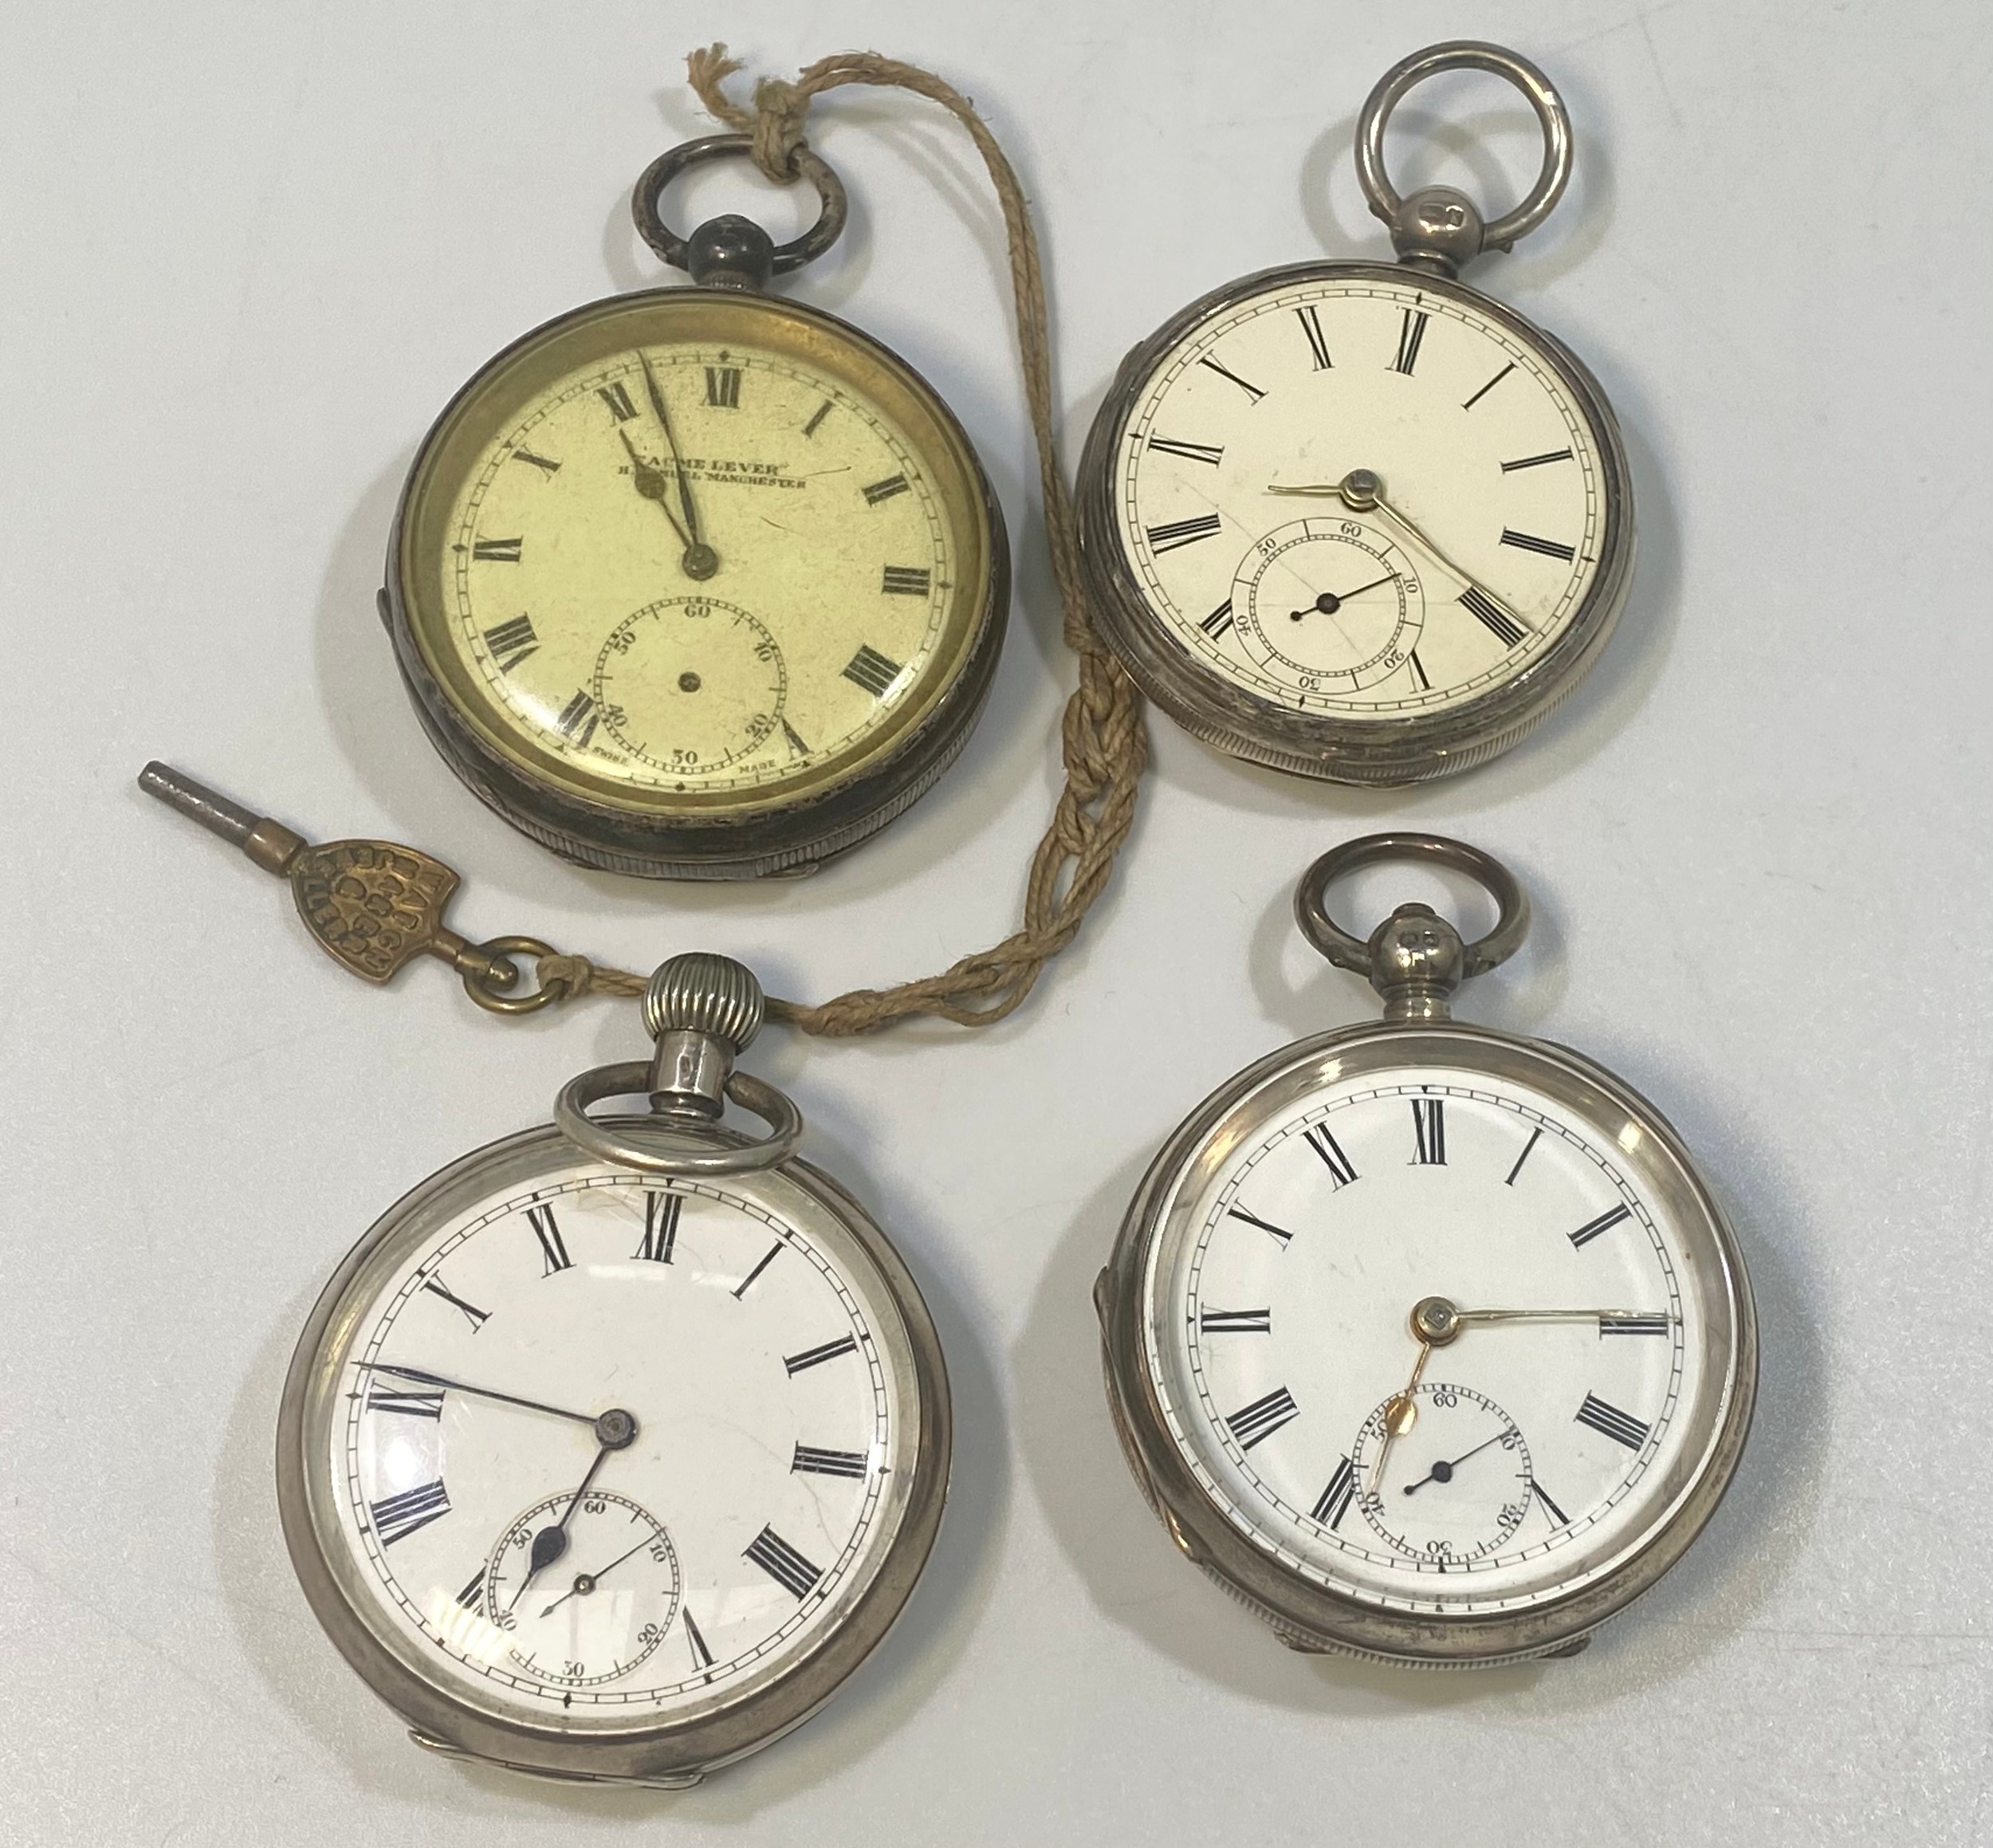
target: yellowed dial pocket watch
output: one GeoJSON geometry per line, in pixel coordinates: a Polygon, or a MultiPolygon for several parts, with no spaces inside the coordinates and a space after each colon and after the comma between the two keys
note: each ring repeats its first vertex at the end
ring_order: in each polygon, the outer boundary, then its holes
{"type": "Polygon", "coordinates": [[[1514,745],[1574,688],[1606,643],[1626,596],[1634,556],[1633,507],[1618,423],[1598,382],[1567,346],[1456,277],[1484,250],[1504,250],[1545,219],[1571,171],[1571,133],[1562,100],[1535,66],[1498,46],[1456,42],[1415,53],[1385,75],[1363,107],[1356,136],[1358,174],[1374,213],[1388,222],[1400,261],[1312,262],[1248,276],[1193,302],[1129,353],[1092,427],[1079,471],[1084,562],[1109,642],[1146,695],[1197,737],[1241,758],[1306,776],[1358,784],[1402,784],[1465,769],[1514,745]],[[1518,207],[1491,222],[1457,190],[1433,186],[1401,198],[1385,175],[1383,135],[1394,107],[1413,85],[1437,73],[1469,67],[1507,77],[1531,104],[1546,140],[1541,177],[1518,207]]]}
{"type": "Polygon", "coordinates": [[[654,877],[733,878],[806,868],[861,841],[918,799],[959,753],[982,708],[1000,651],[1008,597],[1008,551],[1002,516],[967,436],[938,395],[901,357],[831,314],[764,293],[770,279],[820,256],[843,229],[846,196],[832,169],[805,148],[796,158],[824,205],[813,228],[779,249],[751,220],[727,215],[678,238],[659,215],[662,191],[690,165],[749,152],[748,136],[718,134],[673,149],[642,176],[632,205],[645,241],[694,285],[622,295],[562,315],[497,356],[462,388],[422,442],[394,521],[381,607],[407,686],[431,741],[465,784],[506,820],[566,858],[603,869],[654,877]]]}
{"type": "Polygon", "coordinates": [[[1296,893],[1301,930],[1332,963],[1366,974],[1385,1001],[1385,1017],[1284,1047],[1220,1086],[1173,1132],[1142,1180],[1095,1292],[1112,1414],[1135,1477],[1183,1553],[1267,1621],[1289,1647],[1460,1668],[1573,1653],[1674,1564],[1708,1522],[1737,1468],[1751,1421],[1757,1373],[1757,1323],[1743,1258],[1722,1213],[1675,1130],[1625,1082],[1570,1049],[1452,1020],[1452,990],[1514,952],[1528,926],[1526,898],[1508,871],[1475,848],[1429,835],[1381,835],[1350,842],[1315,863],[1296,893]],[[1484,883],[1500,911],[1493,931],[1472,944],[1424,905],[1401,905],[1365,942],[1332,921],[1324,900],[1331,882],[1365,866],[1399,859],[1450,867],[1484,883]]]}

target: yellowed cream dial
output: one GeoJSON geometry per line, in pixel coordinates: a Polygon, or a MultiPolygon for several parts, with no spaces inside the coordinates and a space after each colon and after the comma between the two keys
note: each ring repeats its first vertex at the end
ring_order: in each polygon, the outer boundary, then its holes
{"type": "Polygon", "coordinates": [[[398,524],[390,605],[411,689],[443,753],[489,801],[562,850],[634,871],[662,871],[687,860],[795,855],[868,832],[938,773],[980,705],[1000,623],[1000,529],[968,443],[931,391],[894,356],[831,318],[772,298],[686,289],[616,299],[551,323],[490,363],[444,414],[418,457],[398,524]]]}
{"type": "Polygon", "coordinates": [[[958,552],[930,472],[903,434],[854,390],[792,358],[745,346],[701,344],[639,348],[560,377],[485,446],[451,507],[445,594],[451,643],[492,706],[541,748],[606,779],[678,791],[744,789],[781,783],[863,741],[920,678],[942,634],[958,552]]]}

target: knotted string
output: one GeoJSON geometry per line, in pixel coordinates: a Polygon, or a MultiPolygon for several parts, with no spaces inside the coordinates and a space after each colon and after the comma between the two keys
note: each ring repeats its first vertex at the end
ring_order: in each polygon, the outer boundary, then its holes
{"type": "MultiPolygon", "coordinates": [[[[1062,600],[1064,638],[1079,662],[1079,681],[1062,718],[1062,749],[1066,780],[1050,824],[1032,859],[1020,929],[990,949],[962,957],[941,973],[883,989],[855,989],[814,1007],[770,997],[769,1013],[812,1034],[835,1036],[866,1033],[914,1014],[934,1015],[966,1027],[990,1025],[1021,1005],[1051,960],[1071,943],[1109,879],[1116,855],[1129,832],[1147,753],[1140,696],[1097,631],[1080,566],[1075,513],[1057,455],[1047,309],[1037,242],[1020,183],[995,138],[968,100],[941,78],[917,67],[869,53],[839,53],[808,67],[794,82],[765,77],[756,84],[751,108],[733,101],[723,85],[741,66],[717,44],[687,57],[690,85],[710,112],[734,130],[752,136],[756,165],[772,182],[793,182],[809,104],[819,94],[849,84],[902,88],[940,104],[965,128],[981,154],[1004,214],[1016,313],[1016,337],[1038,458],[1051,565],[1062,600]]],[[[572,955],[540,958],[541,984],[562,986],[570,999],[588,992],[641,996],[647,979],[572,955]]]]}

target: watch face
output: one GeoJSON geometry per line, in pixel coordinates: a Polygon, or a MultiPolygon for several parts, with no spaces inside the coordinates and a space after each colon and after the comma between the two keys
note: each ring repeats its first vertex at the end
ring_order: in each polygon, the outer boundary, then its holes
{"type": "Polygon", "coordinates": [[[1252,1548],[1308,1585],[1384,1612],[1467,1617],[1527,1611],[1613,1575],[1670,1526],[1703,1479],[1750,1389],[1739,1378],[1741,1276],[1719,1223],[1676,1162],[1665,1126],[1573,1079],[1570,1068],[1518,1044],[1463,1032],[1425,1035],[1424,1057],[1375,1040],[1364,1055],[1315,1061],[1244,1099],[1201,1143],[1171,1193],[1143,1275],[1142,1359],[1169,1445],[1205,1499],[1252,1548]],[[1424,1344],[1413,1330],[1414,1310],[1436,1299],[1458,1315],[1449,1337],[1424,1344]]]}
{"type": "Polygon", "coordinates": [[[1164,643],[1212,678],[1283,711],[1359,722],[1454,713],[1513,682],[1557,648],[1622,544],[1621,475],[1601,403],[1567,360],[1486,298],[1390,265],[1350,265],[1278,277],[1198,319],[1135,383],[1110,462],[1115,536],[1142,605],[1164,643]]]}
{"type": "Polygon", "coordinates": [[[333,1292],[293,1370],[303,1394],[284,1441],[301,1476],[309,1516],[292,1541],[375,1647],[459,1710],[567,1732],[651,1731],[736,1706],[824,1649],[904,1541],[919,1461],[936,1441],[901,1299],[835,1203],[778,1173],[735,1181],[663,1182],[607,1166],[541,1131],[472,1159],[411,1195],[371,1237],[333,1292]]]}
{"type": "Polygon", "coordinates": [[[821,796],[891,752],[934,710],[964,672],[989,619],[993,538],[979,470],[951,418],[908,368],[840,324],[780,302],[689,290],[624,297],[580,311],[527,338],[480,373],[432,431],[411,478],[395,556],[402,601],[423,663],[462,722],[514,768],[560,791],[627,812],[670,818],[751,812],[821,796]]]}

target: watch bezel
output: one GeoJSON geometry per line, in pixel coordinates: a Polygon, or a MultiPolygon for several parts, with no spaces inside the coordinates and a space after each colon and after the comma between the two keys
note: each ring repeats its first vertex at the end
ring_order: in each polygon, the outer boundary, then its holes
{"type": "Polygon", "coordinates": [[[635,291],[576,306],[529,331],[490,357],[459,387],[430,427],[404,478],[391,526],[379,609],[405,688],[432,745],[469,790],[519,831],[576,864],[650,878],[744,879],[808,867],[845,851],[886,824],[928,790],[960,753],[985,706],[1005,634],[1010,592],[1010,549],[1002,510],[968,434],[933,385],[901,356],[843,319],[800,301],[725,289],[678,287],[635,291]],[[874,368],[926,419],[948,450],[983,561],[980,588],[961,594],[961,623],[951,666],[922,713],[875,749],[856,747],[843,770],[793,795],[712,796],[674,807],[666,796],[614,799],[537,774],[523,746],[504,738],[453,690],[456,664],[436,659],[417,614],[421,561],[412,556],[415,522],[443,447],[455,438],[466,407],[537,351],[585,334],[597,323],[639,318],[659,309],[671,315],[759,316],[848,349],[855,364],[874,368]]]}
{"type": "Polygon", "coordinates": [[[1706,1525],[1733,1478],[1749,1429],[1755,1394],[1758,1335],[1748,1277],[1733,1232],[1677,1133],[1651,1103],[1614,1074],[1570,1048],[1461,1023],[1368,1022],[1333,1031],[1281,1048],[1221,1084],[1176,1128],[1153,1161],[1132,1201],[1096,1291],[1108,1398],[1132,1473],[1183,1552],[1268,1621],[1291,1646],[1425,1666],[1478,1667],[1539,1657],[1574,1646],[1657,1584],[1706,1525]],[[1569,1594],[1553,1594],[1520,1610],[1456,1614],[1401,1613],[1324,1586],[1283,1566],[1245,1535],[1201,1485],[1173,1437],[1147,1360],[1150,1271],[1157,1245],[1185,1221],[1208,1174],[1260,1122],[1312,1091],[1354,1077],[1423,1068],[1464,1069],[1532,1087],[1594,1125],[1609,1143],[1618,1134],[1601,1108],[1641,1130],[1636,1147],[1618,1143],[1616,1154],[1696,1235],[1706,1237],[1721,1288],[1712,1298],[1709,1330],[1707,1432],[1673,1466],[1667,1512],[1610,1570],[1569,1594]]]}
{"type": "Polygon", "coordinates": [[[1193,301],[1127,353],[1091,425],[1079,466],[1077,501],[1082,557],[1104,636],[1144,694],[1193,735],[1236,757],[1313,779],[1365,786],[1400,786],[1460,773],[1509,750],[1545,719],[1579,683],[1608,641],[1627,600],[1637,545],[1629,472],[1616,416],[1598,381],[1565,343],[1515,310],[1459,281],[1384,261],[1337,260],[1274,267],[1238,278],[1193,301]],[[1559,637],[1521,671],[1462,704],[1441,711],[1364,719],[1295,710],[1229,680],[1185,649],[1154,608],[1122,539],[1116,515],[1124,434],[1159,365],[1202,325],[1258,295],[1313,281],[1381,280],[1453,300],[1493,321],[1534,351],[1570,391],[1597,444],[1603,466],[1604,544],[1595,576],[1559,637]]]}
{"type": "MultiPolygon", "coordinates": [[[[874,1332],[881,1343],[902,1339],[914,1391],[900,1417],[918,1421],[914,1461],[898,1523],[875,1570],[843,1614],[786,1669],[693,1716],[646,1724],[591,1727],[505,1719],[471,1705],[414,1666],[415,1653],[360,1590],[360,1568],[349,1548],[340,1545],[326,1468],[332,1403],[354,1322],[367,1307],[352,1292],[380,1252],[420,1221],[433,1204],[537,1150],[564,1151],[588,1163],[552,1125],[508,1135],[461,1157],[403,1194],[359,1240],[326,1284],[301,1331],[286,1378],[277,1418],[276,1473],[279,1516],[293,1569],[320,1627],[370,1689],[406,1723],[419,1744],[493,1765],[556,1779],[682,1786],[773,1742],[818,1712],[877,1647],[902,1611],[932,1551],[945,1503],[952,1449],[952,1404],[941,1342],[916,1282],[883,1231],[846,1189],[811,1164],[793,1157],[771,1171],[835,1220],[867,1264],[899,1327],[874,1332]]],[[[747,1139],[719,1126],[691,1132],[719,1146],[742,1146],[747,1139]]],[[[619,1129],[641,1134],[655,1118],[603,1119],[619,1129]]],[[[727,1187],[752,1190],[761,1176],[730,1178],[727,1187]]]]}

